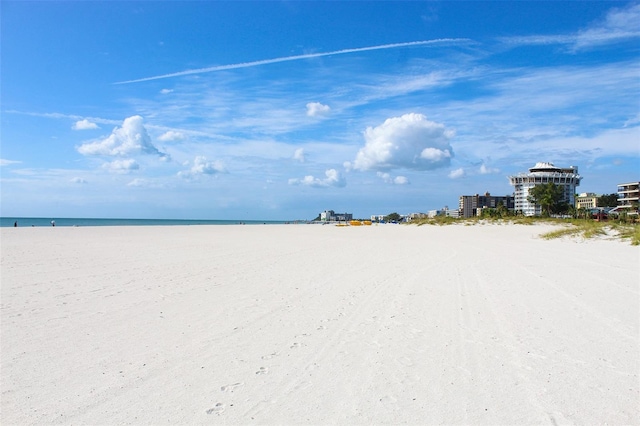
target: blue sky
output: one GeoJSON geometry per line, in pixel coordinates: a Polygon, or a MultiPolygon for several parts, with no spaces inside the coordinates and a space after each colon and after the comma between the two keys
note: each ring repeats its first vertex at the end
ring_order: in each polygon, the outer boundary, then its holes
{"type": "Polygon", "coordinates": [[[610,2],[54,2],[1,2],[1,216],[309,220],[325,209],[350,212],[359,217],[396,212],[403,214],[457,206],[458,196],[489,192],[498,196],[513,193],[506,176],[525,171],[541,160],[560,166],[577,165],[583,178],[579,192],[613,193],[617,184],[640,179],[640,2],[610,2]]]}

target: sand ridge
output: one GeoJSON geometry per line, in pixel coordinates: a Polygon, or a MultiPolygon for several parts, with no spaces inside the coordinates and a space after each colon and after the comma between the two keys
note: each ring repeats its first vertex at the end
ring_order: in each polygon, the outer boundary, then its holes
{"type": "Polygon", "coordinates": [[[1,229],[1,424],[392,424],[640,424],[639,249],[617,241],[543,240],[538,236],[551,228],[547,225],[411,226],[387,225],[351,228],[312,225],[39,228],[1,229]]]}

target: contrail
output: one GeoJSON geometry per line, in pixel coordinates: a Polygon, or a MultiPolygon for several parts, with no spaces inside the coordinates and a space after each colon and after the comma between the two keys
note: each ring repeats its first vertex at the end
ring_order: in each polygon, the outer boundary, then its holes
{"type": "Polygon", "coordinates": [[[330,52],[305,54],[285,57],[255,61],[234,64],[215,66],[197,69],[188,70],[156,76],[118,82],[113,84],[128,84],[188,75],[197,74],[257,66],[275,63],[300,60],[305,59],[367,51],[390,49],[404,47],[451,43],[466,43],[471,41],[470,39],[460,38],[447,38],[440,39],[389,44],[367,47],[346,49],[330,52]]]}

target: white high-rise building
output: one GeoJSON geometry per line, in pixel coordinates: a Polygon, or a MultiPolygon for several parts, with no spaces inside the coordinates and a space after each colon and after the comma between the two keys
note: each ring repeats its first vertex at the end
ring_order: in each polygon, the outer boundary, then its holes
{"type": "Polygon", "coordinates": [[[579,175],[577,166],[572,166],[568,168],[561,168],[555,167],[552,163],[540,162],[530,169],[528,173],[523,173],[509,177],[511,185],[514,186],[515,205],[514,207],[516,212],[520,211],[526,216],[541,215],[541,210],[540,206],[529,202],[528,198],[530,189],[538,185],[550,183],[563,187],[563,201],[570,205],[575,206],[575,199],[576,187],[580,185],[581,176],[579,175]]]}

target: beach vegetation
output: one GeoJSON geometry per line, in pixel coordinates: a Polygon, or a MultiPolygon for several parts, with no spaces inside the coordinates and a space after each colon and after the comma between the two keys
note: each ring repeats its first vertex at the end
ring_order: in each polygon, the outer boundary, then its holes
{"type": "Polygon", "coordinates": [[[541,218],[537,218],[532,216],[527,216],[519,215],[515,217],[509,222],[516,224],[523,225],[533,225],[539,222],[541,218]]]}
{"type": "Polygon", "coordinates": [[[585,239],[589,239],[597,237],[609,237],[613,239],[629,240],[632,245],[640,245],[640,225],[636,223],[631,223],[619,221],[601,222],[593,220],[569,220],[565,221],[555,220],[557,223],[567,225],[562,228],[543,234],[541,238],[548,239],[552,239],[566,237],[580,237],[585,239]]]}
{"type": "Polygon", "coordinates": [[[604,194],[597,198],[597,206],[600,207],[616,207],[618,204],[618,195],[617,193],[613,193],[611,194],[604,194]]]}
{"type": "Polygon", "coordinates": [[[530,189],[528,197],[529,202],[539,205],[541,207],[543,216],[549,217],[553,214],[557,214],[566,213],[568,209],[568,205],[563,200],[563,187],[552,182],[548,182],[550,183],[537,185],[530,189]]]}
{"type": "Polygon", "coordinates": [[[640,245],[640,225],[635,224],[629,226],[623,227],[619,230],[619,234],[620,238],[625,239],[629,239],[631,244],[636,246],[640,245]]]}
{"type": "Polygon", "coordinates": [[[498,224],[532,225],[543,224],[558,225],[558,229],[542,234],[540,237],[547,240],[566,237],[577,237],[585,239],[600,238],[618,239],[628,241],[633,245],[640,245],[640,223],[628,219],[622,220],[597,221],[592,219],[572,218],[555,218],[515,215],[503,217],[496,215],[487,214],[483,217],[457,218],[446,216],[437,216],[415,220],[410,223],[418,226],[427,225],[434,225],[438,226],[455,225],[471,226],[485,223],[498,224]]]}
{"type": "Polygon", "coordinates": [[[394,212],[385,216],[384,219],[387,222],[399,222],[402,220],[402,216],[396,212],[394,212]]]}
{"type": "Polygon", "coordinates": [[[606,230],[602,223],[590,220],[591,221],[581,221],[577,222],[572,220],[567,222],[565,226],[560,229],[549,232],[542,235],[542,238],[547,239],[554,239],[569,236],[580,236],[586,239],[592,238],[597,236],[606,235],[606,230]]]}
{"type": "Polygon", "coordinates": [[[451,225],[461,223],[470,223],[475,222],[474,218],[464,219],[460,219],[449,216],[439,215],[438,216],[428,217],[423,218],[415,220],[409,223],[420,226],[425,225],[436,225],[440,226],[447,225],[451,225]]]}
{"type": "Polygon", "coordinates": [[[515,216],[517,214],[512,210],[507,209],[502,202],[499,202],[496,208],[482,208],[480,213],[480,217],[482,218],[497,219],[501,219],[515,216]]]}

